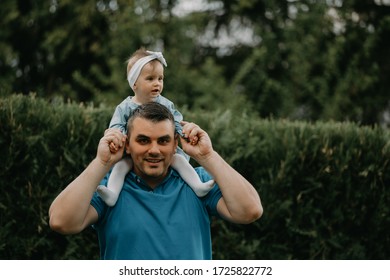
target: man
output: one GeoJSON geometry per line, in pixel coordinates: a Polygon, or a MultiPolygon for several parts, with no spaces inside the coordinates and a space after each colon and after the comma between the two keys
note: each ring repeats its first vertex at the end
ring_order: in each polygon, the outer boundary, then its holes
{"type": "Polygon", "coordinates": [[[108,129],[100,140],[96,157],[84,171],[59,194],[49,209],[50,225],[52,229],[64,234],[79,233],[91,224],[98,231],[101,259],[212,259],[210,224],[210,216],[217,216],[234,223],[250,223],[261,217],[263,211],[259,195],[251,184],[223,160],[220,155],[213,150],[211,141],[207,133],[194,123],[183,122],[183,135],[180,139],[183,150],[201,165],[196,171],[204,182],[213,178],[217,185],[204,197],[200,199],[170,166],[171,161],[180,137],[176,134],[173,116],[166,107],[154,102],[140,106],[129,120],[127,138],[117,129],[108,129]],[[96,193],[96,187],[100,184],[106,185],[107,179],[106,175],[114,164],[121,159],[124,151],[131,156],[134,166],[132,171],[127,174],[122,191],[115,206],[109,208],[96,193]]]}

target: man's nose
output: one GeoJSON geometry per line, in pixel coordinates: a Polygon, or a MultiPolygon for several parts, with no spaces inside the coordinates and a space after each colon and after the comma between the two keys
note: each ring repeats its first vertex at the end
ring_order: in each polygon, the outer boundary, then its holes
{"type": "Polygon", "coordinates": [[[152,142],[149,149],[149,153],[152,154],[159,154],[160,152],[158,143],[154,142],[152,142]]]}

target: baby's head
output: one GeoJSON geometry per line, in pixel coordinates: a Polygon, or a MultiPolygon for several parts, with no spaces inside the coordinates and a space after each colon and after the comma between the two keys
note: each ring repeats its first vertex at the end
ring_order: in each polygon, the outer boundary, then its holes
{"type": "Polygon", "coordinates": [[[140,48],[132,54],[130,58],[127,61],[127,78],[131,88],[133,89],[133,87],[144,66],[149,63],[155,64],[156,63],[160,63],[164,66],[167,66],[166,62],[161,52],[154,52],[148,51],[144,48],[140,48]]]}
{"type": "Polygon", "coordinates": [[[150,55],[145,48],[140,48],[131,55],[131,56],[127,61],[127,75],[128,75],[132,67],[135,63],[135,62],[141,58],[145,57],[149,55],[150,55]]]}

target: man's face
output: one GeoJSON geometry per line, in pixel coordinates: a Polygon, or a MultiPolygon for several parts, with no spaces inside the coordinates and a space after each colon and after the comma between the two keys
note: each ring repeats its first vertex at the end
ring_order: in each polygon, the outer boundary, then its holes
{"type": "Polygon", "coordinates": [[[178,144],[178,140],[175,136],[174,124],[170,120],[165,120],[160,122],[154,123],[148,120],[141,118],[136,118],[133,122],[132,130],[130,132],[130,136],[126,145],[126,152],[131,155],[134,166],[134,172],[143,179],[153,188],[163,181],[166,176],[174,154],[178,144]]]}

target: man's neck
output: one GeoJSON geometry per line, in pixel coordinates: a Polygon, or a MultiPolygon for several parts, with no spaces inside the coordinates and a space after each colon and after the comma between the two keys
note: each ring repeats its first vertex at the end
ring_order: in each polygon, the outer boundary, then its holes
{"type": "Polygon", "coordinates": [[[144,183],[153,190],[161,184],[167,177],[169,173],[170,169],[168,169],[168,171],[164,174],[160,176],[149,176],[145,174],[136,174],[138,173],[133,171],[135,175],[136,175],[144,181],[144,183]]]}

